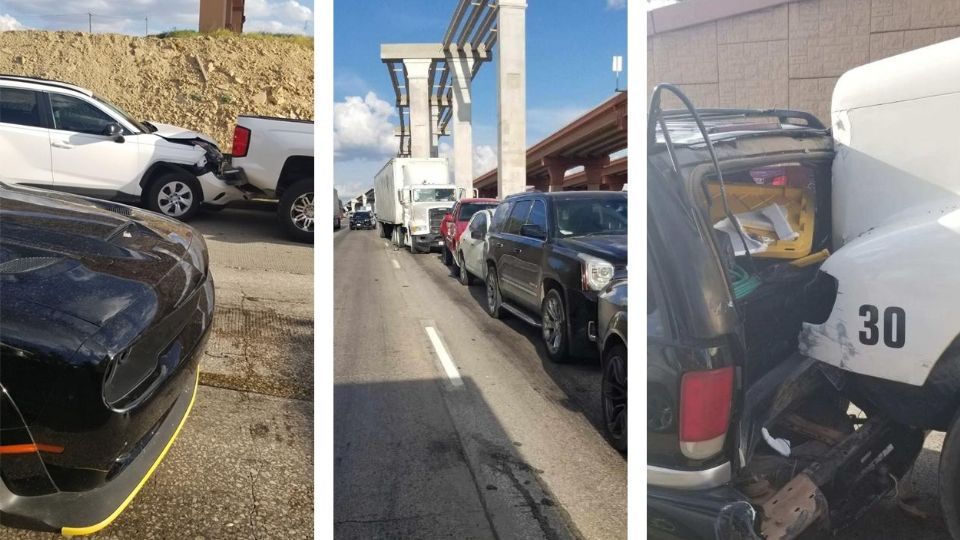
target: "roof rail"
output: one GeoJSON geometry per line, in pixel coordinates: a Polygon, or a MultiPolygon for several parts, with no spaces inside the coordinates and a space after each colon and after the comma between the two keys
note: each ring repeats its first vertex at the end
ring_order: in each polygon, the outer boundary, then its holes
{"type": "Polygon", "coordinates": [[[71,84],[66,82],[26,76],[0,73],[0,80],[6,80],[26,82],[49,86],[70,90],[82,93],[89,96],[93,96],[93,92],[80,86],[71,84]]]}
{"type": "MultiPolygon", "coordinates": [[[[725,108],[698,108],[697,112],[702,120],[710,120],[744,118],[776,117],[781,124],[800,125],[815,129],[827,129],[820,120],[808,112],[786,109],[747,109],[725,108]],[[795,122],[800,119],[802,123],[795,122]]],[[[689,110],[681,109],[679,110],[664,110],[661,114],[665,120],[695,120],[693,116],[689,110]]]]}

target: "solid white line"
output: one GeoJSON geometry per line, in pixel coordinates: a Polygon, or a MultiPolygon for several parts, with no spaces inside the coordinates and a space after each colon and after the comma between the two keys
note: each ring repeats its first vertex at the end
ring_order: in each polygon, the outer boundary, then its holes
{"type": "Polygon", "coordinates": [[[401,268],[399,263],[397,260],[393,259],[391,259],[391,262],[393,266],[395,269],[399,269],[401,268]]]}
{"type": "Polygon", "coordinates": [[[462,386],[463,384],[461,377],[449,354],[445,348],[436,329],[430,326],[424,328],[439,359],[449,379],[454,386],[462,386]]]}

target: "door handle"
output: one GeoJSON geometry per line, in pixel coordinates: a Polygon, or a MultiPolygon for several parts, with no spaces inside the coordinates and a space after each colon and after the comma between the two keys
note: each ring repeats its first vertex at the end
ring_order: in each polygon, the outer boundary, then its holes
{"type": "Polygon", "coordinates": [[[497,248],[502,248],[504,245],[505,244],[499,242],[495,244],[497,248]]]}
{"type": "Polygon", "coordinates": [[[512,251],[516,254],[521,254],[523,250],[519,248],[516,248],[512,251]]]}
{"type": "Polygon", "coordinates": [[[65,149],[72,149],[73,147],[74,146],[68,143],[56,142],[50,143],[53,147],[65,149]]]}

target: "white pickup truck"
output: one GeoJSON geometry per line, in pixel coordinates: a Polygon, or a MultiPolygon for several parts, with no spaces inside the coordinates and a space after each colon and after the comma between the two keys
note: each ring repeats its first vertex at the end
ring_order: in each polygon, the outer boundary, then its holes
{"type": "Polygon", "coordinates": [[[314,242],[314,152],[313,135],[314,127],[312,121],[243,115],[239,117],[234,132],[231,162],[246,183],[239,187],[252,195],[279,199],[278,218],[282,229],[289,237],[302,242],[314,242]]]}

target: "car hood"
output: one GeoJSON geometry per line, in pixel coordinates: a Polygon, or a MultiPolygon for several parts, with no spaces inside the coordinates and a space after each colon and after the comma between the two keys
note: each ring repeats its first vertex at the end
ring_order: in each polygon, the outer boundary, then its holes
{"type": "Polygon", "coordinates": [[[189,227],[159,215],[118,204],[65,194],[0,184],[0,284],[5,295],[17,296],[99,326],[113,316],[151,296],[153,308],[161,312],[170,309],[197,284],[205,272],[206,262],[196,254],[203,243],[189,227]],[[172,272],[176,267],[184,271],[172,272]]]}
{"type": "Polygon", "coordinates": [[[173,125],[151,121],[148,123],[156,129],[154,134],[169,140],[189,140],[200,139],[216,146],[216,142],[210,136],[173,125]]]}
{"type": "Polygon", "coordinates": [[[613,235],[578,236],[559,239],[557,244],[577,252],[601,258],[615,265],[627,264],[627,234],[615,234],[613,235]]]}

